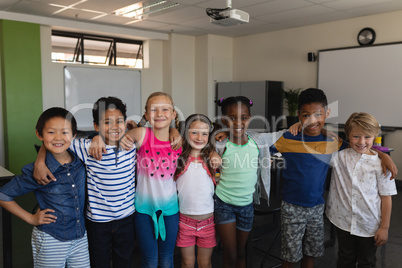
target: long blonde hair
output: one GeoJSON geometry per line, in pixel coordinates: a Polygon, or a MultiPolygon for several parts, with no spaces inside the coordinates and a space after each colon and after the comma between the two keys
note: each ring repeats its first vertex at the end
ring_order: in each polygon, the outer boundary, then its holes
{"type": "MultiPolygon", "coordinates": [[[[149,95],[149,96],[147,99],[145,106],[145,112],[147,112],[148,108],[148,104],[151,98],[152,99],[153,97],[162,96],[167,97],[170,101],[172,105],[173,109],[174,112],[175,110],[175,106],[172,97],[168,94],[164,92],[162,92],[158,91],[160,92],[155,92],[149,95]]],[[[176,115],[175,120],[175,128],[178,129],[179,129],[180,123],[178,116],[179,115],[176,115]]],[[[144,114],[139,124],[138,125],[138,126],[142,127],[141,126],[145,125],[146,121],[145,116],[144,114]]]]}

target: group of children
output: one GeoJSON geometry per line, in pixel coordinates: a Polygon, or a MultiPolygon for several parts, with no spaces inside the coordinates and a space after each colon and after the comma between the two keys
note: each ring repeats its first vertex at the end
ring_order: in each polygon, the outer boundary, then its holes
{"type": "Polygon", "coordinates": [[[141,267],[173,267],[174,246],[181,247],[182,267],[194,267],[196,260],[199,268],[210,267],[212,251],[216,244],[216,229],[222,242],[223,252],[223,267],[246,267],[245,251],[247,239],[252,228],[254,212],[253,203],[264,199],[269,200],[270,182],[270,153],[280,152],[286,163],[283,175],[281,222],[283,267],[292,267],[302,259],[302,267],[313,267],[314,258],[324,254],[324,228],[323,223],[325,183],[329,166],[333,166],[332,177],[326,212],[330,220],[338,229],[339,246],[338,267],[355,267],[357,263],[375,265],[375,248],[387,242],[391,210],[391,195],[396,194],[395,182],[389,179],[390,173],[385,176],[381,164],[396,174],[397,170],[389,156],[372,150],[373,141],[379,130],[378,122],[370,115],[363,113],[353,114],[344,127],[349,143],[327,137],[323,126],[330,112],[325,95],[322,90],[310,88],[300,94],[298,111],[300,122],[291,127],[289,132],[257,133],[246,131],[251,118],[250,107],[254,104],[248,98],[240,96],[219,100],[222,112],[221,120],[227,137],[222,141],[214,142],[215,126],[205,115],[195,114],[185,119],[182,148],[179,141],[181,133],[170,127],[173,120],[179,125],[172,98],[167,93],[155,92],[148,97],[145,107],[145,117],[152,128],[140,126],[126,131],[126,107],[119,99],[112,97],[100,98],[93,106],[94,128],[100,134],[92,139],[74,139],[77,132],[76,120],[69,112],[61,108],[50,108],[42,114],[36,127],[37,136],[43,143],[36,162],[23,167],[22,174],[0,189],[0,205],[35,227],[32,234],[32,247],[35,267],[112,267],[130,267],[135,238],[140,248],[141,267]],[[41,208],[32,215],[17,205],[12,199],[33,190],[41,208]],[[220,177],[215,179],[215,171],[219,167],[220,177]]]}

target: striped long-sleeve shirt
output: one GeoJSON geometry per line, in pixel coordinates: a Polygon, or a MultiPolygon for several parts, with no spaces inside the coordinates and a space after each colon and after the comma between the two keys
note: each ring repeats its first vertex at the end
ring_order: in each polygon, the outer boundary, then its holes
{"type": "Polygon", "coordinates": [[[86,215],[89,220],[96,222],[105,222],[122,219],[134,213],[135,182],[136,150],[135,146],[131,151],[120,150],[115,146],[106,145],[107,153],[102,155],[102,160],[98,161],[89,154],[89,148],[92,140],[87,139],[75,139],[72,143],[70,149],[86,164],[87,180],[87,185],[88,197],[86,215]]]}

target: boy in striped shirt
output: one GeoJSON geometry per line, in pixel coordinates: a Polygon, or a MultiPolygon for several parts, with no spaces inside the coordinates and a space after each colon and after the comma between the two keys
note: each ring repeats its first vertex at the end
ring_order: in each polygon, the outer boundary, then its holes
{"type": "MultiPolygon", "coordinates": [[[[120,99],[113,97],[102,97],[95,102],[92,110],[95,130],[102,136],[106,144],[106,150],[99,161],[90,155],[89,150],[92,139],[77,139],[73,141],[70,148],[86,165],[87,179],[87,202],[86,215],[90,258],[92,267],[111,267],[111,262],[116,267],[131,267],[131,258],[134,246],[134,222],[133,217],[134,211],[136,148],[127,151],[119,148],[119,140],[125,134],[126,126],[126,106],[120,99]]],[[[38,172],[38,182],[42,184],[48,183],[46,176],[52,177],[41,159],[39,154],[36,165],[38,172]]]]}

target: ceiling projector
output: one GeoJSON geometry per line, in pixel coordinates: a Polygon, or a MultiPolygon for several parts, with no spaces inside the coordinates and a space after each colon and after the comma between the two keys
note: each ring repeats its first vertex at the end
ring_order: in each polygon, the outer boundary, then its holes
{"type": "Polygon", "coordinates": [[[206,11],[207,14],[210,18],[210,22],[217,25],[226,26],[232,26],[237,25],[244,24],[249,22],[249,14],[246,12],[237,9],[233,9],[232,6],[231,0],[226,0],[226,8],[221,9],[213,8],[207,8],[206,11]]]}
{"type": "Polygon", "coordinates": [[[217,25],[226,26],[231,26],[248,23],[249,21],[249,14],[243,11],[236,9],[225,9],[227,10],[222,10],[218,11],[213,15],[215,16],[210,16],[210,22],[217,25]]]}

